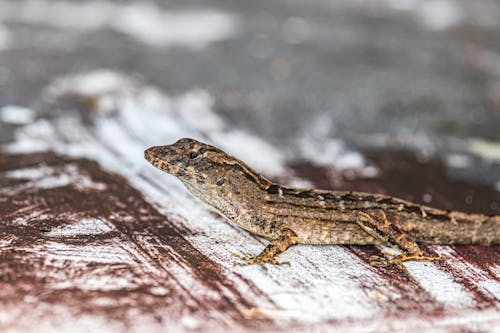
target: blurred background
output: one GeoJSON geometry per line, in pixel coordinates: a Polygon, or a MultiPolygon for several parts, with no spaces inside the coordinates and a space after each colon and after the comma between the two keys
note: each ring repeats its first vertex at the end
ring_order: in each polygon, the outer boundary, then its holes
{"type": "MultiPolygon", "coordinates": [[[[184,126],[196,131],[176,131],[171,135],[143,138],[148,143],[162,144],[179,136],[191,135],[220,145],[250,162],[270,176],[282,176],[285,168],[306,179],[311,177],[309,165],[349,170],[347,177],[356,178],[353,173],[367,177],[383,176],[380,169],[391,168],[407,181],[415,180],[417,195],[408,198],[418,201],[429,189],[420,188],[421,180],[441,182],[442,175],[434,179],[429,173],[443,172],[457,179],[484,185],[483,191],[491,190],[481,203],[466,197],[477,194],[460,187],[459,201],[475,205],[476,211],[499,212],[500,166],[500,5],[495,1],[476,2],[439,0],[421,1],[266,1],[249,3],[245,1],[69,1],[23,0],[19,1],[0,1],[0,103],[3,107],[0,140],[11,142],[15,128],[8,119],[17,106],[52,116],[61,108],[61,97],[70,94],[91,98],[134,85],[153,87],[168,99],[189,95],[190,102],[209,109],[211,124],[194,116],[184,126]],[[445,170],[415,169],[420,162],[430,160],[443,164],[445,170]],[[78,88],[76,82],[61,84],[62,78],[86,81],[87,88],[78,88]],[[267,153],[267,162],[251,156],[260,150],[267,153]]],[[[339,172],[323,187],[342,186],[339,172]]],[[[181,113],[193,113],[192,106],[181,106],[181,113]]],[[[152,118],[142,117],[141,126],[148,127],[152,118]]]]}
{"type": "Polygon", "coordinates": [[[293,186],[386,193],[431,206],[488,214],[500,214],[500,1],[433,0],[310,0],[236,1],[0,0],[0,185],[0,222],[6,227],[0,231],[1,299],[7,328],[31,327],[30,321],[17,320],[21,312],[50,331],[77,320],[77,327],[99,327],[93,316],[90,326],[82,314],[112,315],[122,325],[128,319],[140,331],[176,324],[183,329],[237,327],[244,331],[264,327],[275,329],[306,326],[280,326],[275,321],[290,317],[298,323],[338,324],[345,329],[356,320],[358,329],[388,331],[384,318],[393,318],[394,328],[424,327],[430,318],[451,318],[444,331],[493,331],[498,319],[498,249],[477,247],[438,247],[425,250],[453,257],[457,261],[429,266],[408,266],[418,284],[414,284],[393,268],[374,270],[368,266],[369,256],[378,252],[360,247],[293,250],[292,273],[233,270],[228,253],[259,249],[262,245],[253,237],[206,213],[175,179],[154,169],[142,158],[145,147],[170,143],[182,137],[192,137],[221,147],[272,179],[293,186]],[[72,316],[52,314],[52,303],[69,307],[72,316]],[[272,323],[245,321],[244,317],[272,318],[272,323]],[[29,306],[28,302],[51,305],[42,311],[29,306]],[[268,309],[272,312],[246,312],[240,309],[268,309]],[[357,259],[360,269],[352,269],[357,259]]]}

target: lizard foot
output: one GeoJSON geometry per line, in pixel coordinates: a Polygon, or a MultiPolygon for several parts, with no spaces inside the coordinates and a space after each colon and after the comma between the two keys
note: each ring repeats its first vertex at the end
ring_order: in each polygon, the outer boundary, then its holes
{"type": "Polygon", "coordinates": [[[434,257],[428,257],[417,254],[406,253],[386,258],[378,256],[372,256],[373,261],[369,263],[372,266],[386,266],[394,264],[398,266],[404,262],[409,261],[427,261],[431,262],[444,260],[448,258],[444,256],[434,257]]]}
{"type": "Polygon", "coordinates": [[[427,262],[440,261],[448,258],[444,256],[434,257],[427,257],[420,254],[415,254],[406,253],[386,258],[378,256],[373,256],[370,258],[374,261],[369,262],[371,266],[383,266],[396,265],[402,269],[407,276],[411,277],[406,267],[403,263],[407,261],[429,261],[427,262]]]}
{"type": "Polygon", "coordinates": [[[243,255],[232,253],[231,255],[241,260],[241,262],[237,261],[233,262],[233,266],[247,266],[256,264],[261,266],[265,270],[267,270],[266,263],[274,265],[286,265],[290,266],[290,262],[278,262],[275,258],[267,256],[261,254],[257,255],[254,255],[250,253],[247,253],[243,255]]]}

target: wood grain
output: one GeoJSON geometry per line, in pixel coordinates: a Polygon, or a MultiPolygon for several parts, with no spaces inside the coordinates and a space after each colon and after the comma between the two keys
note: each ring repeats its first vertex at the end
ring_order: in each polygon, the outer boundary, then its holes
{"type": "MultiPolygon", "coordinates": [[[[408,268],[416,282],[410,280],[396,268],[373,268],[368,265],[370,255],[381,253],[376,247],[336,246],[296,246],[281,258],[292,261],[292,267],[270,267],[268,272],[256,267],[233,267],[230,252],[257,252],[264,243],[212,213],[188,194],[176,180],[153,169],[142,158],[142,150],[153,143],[169,143],[181,133],[219,141],[225,125],[206,128],[185,118],[183,111],[192,106],[180,97],[159,102],[162,108],[143,102],[152,89],[141,85],[133,94],[110,94],[119,107],[114,110],[100,110],[98,106],[102,97],[61,93],[57,100],[66,103],[65,110],[16,129],[16,140],[5,147],[0,157],[0,328],[4,331],[32,330],[35,326],[43,331],[63,330],[70,327],[82,332],[96,328],[123,331],[262,331],[338,330],[345,332],[404,331],[422,330],[455,332],[465,330],[489,331],[498,324],[500,263],[499,247],[459,246],[427,246],[425,252],[450,256],[450,260],[440,263],[409,263],[408,268]]],[[[301,179],[314,182],[317,175],[301,165],[301,179]]],[[[285,166],[281,179],[290,179],[294,166],[285,166]]],[[[207,106],[206,116],[217,117],[207,106]]]]}

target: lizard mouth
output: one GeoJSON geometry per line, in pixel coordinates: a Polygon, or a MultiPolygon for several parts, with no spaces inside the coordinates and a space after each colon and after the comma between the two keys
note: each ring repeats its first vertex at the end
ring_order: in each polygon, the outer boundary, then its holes
{"type": "Polygon", "coordinates": [[[144,151],[144,158],[154,166],[159,169],[166,172],[174,175],[178,175],[180,171],[179,164],[175,159],[176,155],[168,146],[155,146],[149,148],[144,151]]]}
{"type": "Polygon", "coordinates": [[[154,165],[156,163],[154,163],[157,158],[159,154],[158,153],[159,147],[150,147],[144,151],[144,157],[146,160],[154,165]]]}

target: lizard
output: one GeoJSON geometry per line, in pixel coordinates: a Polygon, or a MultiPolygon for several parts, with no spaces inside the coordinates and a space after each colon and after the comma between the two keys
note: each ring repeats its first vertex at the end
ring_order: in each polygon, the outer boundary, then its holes
{"type": "Polygon", "coordinates": [[[383,245],[399,250],[400,254],[389,256],[372,256],[370,265],[375,266],[397,265],[407,272],[404,261],[434,261],[447,259],[441,256],[426,257],[418,244],[467,244],[490,245],[500,244],[500,215],[490,216],[438,209],[413,203],[392,196],[359,192],[300,189],[287,187],[274,183],[255,171],[242,161],[211,145],[189,138],[183,138],[170,145],[154,146],[145,150],[145,159],[157,168],[178,178],[194,196],[207,204],[224,217],[251,233],[269,240],[269,244],[258,254],[232,254],[240,260],[233,264],[242,266],[258,264],[265,269],[265,264],[283,265],[291,263],[278,261],[276,257],[295,244],[324,245],[344,244],[349,245],[383,245]]]}

